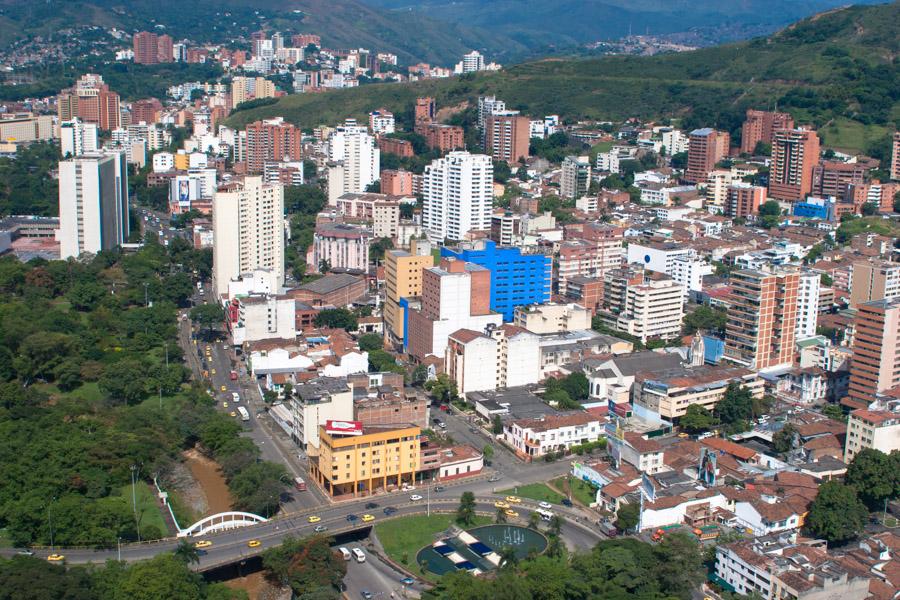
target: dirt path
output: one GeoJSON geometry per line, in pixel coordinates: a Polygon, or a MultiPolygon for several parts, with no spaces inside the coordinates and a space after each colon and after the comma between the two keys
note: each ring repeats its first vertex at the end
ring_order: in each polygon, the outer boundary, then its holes
{"type": "Polygon", "coordinates": [[[187,465],[191,473],[201,488],[206,498],[207,515],[214,514],[231,510],[232,499],[219,465],[195,449],[191,449],[183,453],[187,465]]]}

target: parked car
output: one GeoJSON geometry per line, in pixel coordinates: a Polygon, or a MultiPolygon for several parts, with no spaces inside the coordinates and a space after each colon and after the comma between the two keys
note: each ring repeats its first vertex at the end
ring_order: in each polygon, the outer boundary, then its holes
{"type": "Polygon", "coordinates": [[[346,516],[346,520],[349,522],[354,522],[358,520],[358,516],[357,516],[354,514],[349,514],[346,516]]]}
{"type": "Polygon", "coordinates": [[[571,500],[567,498],[563,498],[561,502],[564,506],[568,507],[572,507],[573,505],[572,501],[571,500]]]}
{"type": "Polygon", "coordinates": [[[446,489],[444,486],[440,485],[433,487],[433,490],[435,493],[442,492],[446,489]]]}
{"type": "Polygon", "coordinates": [[[378,507],[379,506],[377,503],[373,502],[368,502],[365,506],[366,509],[374,509],[378,507]]]}
{"type": "Polygon", "coordinates": [[[387,507],[383,509],[383,513],[387,516],[389,516],[395,514],[398,510],[397,508],[393,507],[387,507]]]}

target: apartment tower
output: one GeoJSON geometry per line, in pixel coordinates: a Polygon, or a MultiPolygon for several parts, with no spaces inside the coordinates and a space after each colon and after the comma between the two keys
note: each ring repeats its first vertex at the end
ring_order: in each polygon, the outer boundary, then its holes
{"type": "Polygon", "coordinates": [[[464,240],[471,231],[489,231],[491,222],[493,194],[493,164],[490,156],[470,153],[465,151],[455,151],[442,158],[437,159],[425,168],[422,187],[423,201],[422,225],[431,240],[439,243],[447,239],[464,240]]]}
{"type": "Polygon", "coordinates": [[[301,160],[301,146],[302,134],[301,130],[292,124],[284,122],[283,118],[279,117],[274,119],[259,121],[249,124],[246,129],[247,149],[246,159],[248,172],[257,174],[263,172],[266,162],[289,162],[301,160]]]}
{"type": "Polygon", "coordinates": [[[855,318],[855,336],[848,394],[850,399],[867,405],[875,399],[876,394],[900,386],[900,297],[859,304],[855,318]]]}
{"type": "Polygon", "coordinates": [[[716,164],[728,156],[730,141],[730,137],[728,133],[709,128],[696,129],[690,133],[687,166],[683,179],[691,183],[698,183],[707,181],[710,172],[714,170],[716,164]]]}
{"type": "Polygon", "coordinates": [[[772,147],[772,162],[768,194],[775,199],[793,202],[802,200],[812,191],[813,171],[819,160],[819,137],[814,131],[799,129],[783,129],[775,131],[772,147]]]}
{"type": "Polygon", "coordinates": [[[746,119],[742,127],[741,140],[741,153],[753,154],[758,143],[772,144],[775,130],[794,128],[794,121],[790,114],[781,112],[773,112],[748,109],[746,113],[746,119]]]}
{"type": "Polygon", "coordinates": [[[490,154],[495,161],[504,161],[511,165],[529,156],[530,122],[527,117],[520,115],[518,111],[505,111],[498,113],[494,113],[486,119],[485,128],[485,152],[490,154]]]}

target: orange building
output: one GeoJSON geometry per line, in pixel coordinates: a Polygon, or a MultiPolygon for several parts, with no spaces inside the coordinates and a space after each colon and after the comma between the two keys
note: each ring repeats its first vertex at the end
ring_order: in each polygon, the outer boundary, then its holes
{"type": "Polygon", "coordinates": [[[434,122],[436,113],[435,106],[435,102],[434,98],[426,97],[421,97],[416,99],[414,110],[414,132],[424,135],[428,126],[434,122]]]}
{"type": "Polygon", "coordinates": [[[286,123],[280,118],[253,122],[247,126],[247,167],[249,173],[262,173],[266,161],[301,161],[301,147],[302,131],[293,124],[286,123]]]}
{"type": "Polygon", "coordinates": [[[404,170],[393,170],[385,169],[380,172],[381,193],[390,195],[403,196],[413,195],[412,184],[412,173],[404,170]]]}
{"type": "Polygon", "coordinates": [[[425,133],[426,142],[429,148],[438,150],[442,152],[447,152],[456,149],[461,149],[465,147],[464,136],[464,132],[463,127],[432,123],[426,128],[425,133]]]}
{"type": "Polygon", "coordinates": [[[527,117],[520,115],[516,112],[510,112],[490,115],[486,120],[485,127],[485,152],[491,155],[495,161],[504,161],[511,165],[523,158],[527,158],[529,154],[530,130],[530,121],[527,117]]]}
{"type": "Polygon", "coordinates": [[[855,318],[855,334],[853,350],[853,358],[850,369],[849,398],[867,405],[874,400],[876,394],[897,387],[900,383],[900,313],[900,297],[859,304],[855,318]]]}
{"type": "Polygon", "coordinates": [[[159,63],[170,63],[174,61],[174,45],[172,37],[166,34],[164,34],[157,37],[157,58],[159,63]]]}
{"type": "Polygon", "coordinates": [[[812,190],[814,167],[819,163],[819,139],[815,131],[800,129],[785,129],[775,131],[772,150],[772,164],[769,183],[769,196],[781,200],[794,202],[804,199],[812,190]]]}
{"type": "Polygon", "coordinates": [[[706,182],[710,172],[714,169],[716,164],[728,156],[730,140],[730,135],[726,132],[718,131],[710,128],[696,129],[690,133],[687,166],[683,179],[691,183],[706,182]]]}
{"type": "Polygon", "coordinates": [[[780,129],[793,129],[794,121],[789,113],[764,111],[748,109],[746,113],[746,119],[742,127],[741,144],[741,153],[753,154],[758,142],[772,144],[774,132],[780,129]]]}
{"type": "Polygon", "coordinates": [[[133,37],[133,42],[134,62],[137,64],[157,64],[159,61],[158,36],[151,32],[143,31],[136,33],[133,37]]]}
{"type": "Polygon", "coordinates": [[[407,140],[378,136],[377,140],[377,144],[382,153],[393,154],[402,157],[410,157],[414,156],[414,152],[412,144],[407,140]]]}
{"type": "Polygon", "coordinates": [[[745,183],[735,183],[728,187],[726,203],[724,208],[726,216],[734,218],[744,218],[757,213],[760,206],[766,202],[767,195],[767,191],[765,187],[755,186],[745,183]]]}

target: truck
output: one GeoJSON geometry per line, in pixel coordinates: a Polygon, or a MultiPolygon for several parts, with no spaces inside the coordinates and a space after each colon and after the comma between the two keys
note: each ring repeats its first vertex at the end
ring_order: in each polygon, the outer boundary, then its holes
{"type": "Polygon", "coordinates": [[[241,406],[237,407],[237,409],[238,414],[239,413],[241,420],[245,422],[250,420],[250,418],[249,413],[245,407],[241,406]]]}
{"type": "Polygon", "coordinates": [[[307,487],[305,481],[299,476],[294,478],[294,486],[297,491],[306,491],[307,487]]]}
{"type": "Polygon", "coordinates": [[[693,529],[693,533],[702,541],[716,539],[720,533],[719,528],[715,525],[708,525],[693,529]]]}

